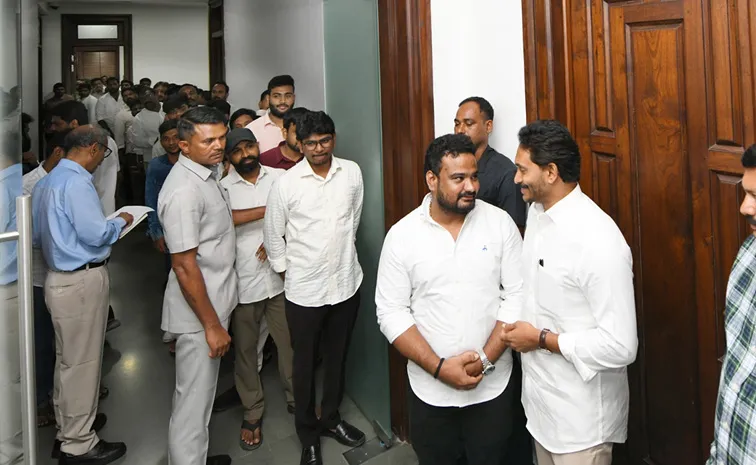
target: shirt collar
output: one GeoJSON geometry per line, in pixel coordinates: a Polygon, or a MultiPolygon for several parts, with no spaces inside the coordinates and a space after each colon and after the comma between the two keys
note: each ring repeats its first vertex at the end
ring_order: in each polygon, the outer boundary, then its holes
{"type": "Polygon", "coordinates": [[[544,211],[542,204],[538,203],[534,205],[536,212],[547,215],[555,224],[566,219],[571,215],[571,206],[575,204],[582,196],[582,192],[579,183],[571,192],[552,206],[548,211],[544,211]]]}
{"type": "MultiPolygon", "coordinates": [[[[429,222],[435,225],[440,226],[432,217],[430,213],[430,208],[432,200],[432,194],[428,193],[424,198],[421,205],[420,212],[420,216],[429,222]]],[[[479,209],[477,205],[478,201],[476,199],[476,208],[474,208],[466,215],[463,226],[467,223],[468,219],[479,209]]]]}
{"type": "Polygon", "coordinates": [[[88,172],[84,167],[77,163],[67,158],[62,158],[58,166],[68,169],[82,175],[86,175],[89,179],[93,179],[93,174],[88,172]]]}
{"type": "MultiPolygon", "coordinates": [[[[298,163],[294,166],[302,166],[300,176],[301,177],[314,176],[312,177],[320,178],[313,170],[309,162],[310,161],[302,160],[301,159],[302,163],[298,163]]],[[[329,180],[336,172],[342,169],[342,166],[338,158],[332,155],[331,167],[329,171],[326,176],[325,180],[329,180]]]]}
{"type": "Polygon", "coordinates": [[[180,164],[192,172],[205,181],[213,174],[213,170],[203,165],[197,163],[188,158],[181,153],[177,163],[180,164]]]}
{"type": "Polygon", "coordinates": [[[265,127],[269,125],[271,125],[276,126],[274,122],[270,119],[269,112],[269,111],[262,116],[263,122],[263,126],[265,127]]]}
{"type": "MultiPolygon", "coordinates": [[[[249,185],[256,185],[251,183],[245,179],[235,170],[230,170],[227,176],[231,184],[242,183],[249,185]]],[[[260,171],[257,178],[258,184],[262,178],[268,175],[267,167],[260,165],[260,171]]]]}
{"type": "Polygon", "coordinates": [[[21,162],[11,165],[4,169],[0,171],[0,181],[13,177],[19,176],[19,175],[23,170],[21,162]]]}

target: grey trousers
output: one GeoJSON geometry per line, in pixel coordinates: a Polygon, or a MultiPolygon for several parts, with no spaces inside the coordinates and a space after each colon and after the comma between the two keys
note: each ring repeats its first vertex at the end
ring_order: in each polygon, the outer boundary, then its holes
{"type": "Polygon", "coordinates": [[[20,463],[23,459],[22,414],[21,409],[22,401],[20,383],[20,357],[17,282],[4,285],[0,285],[0,465],[20,463]]]}
{"type": "MultiPolygon", "coordinates": [[[[173,407],[169,427],[169,463],[173,465],[206,465],[209,442],[209,423],[215,394],[221,358],[215,359],[209,357],[209,350],[204,331],[199,332],[179,334],[176,343],[176,386],[173,399],[173,407]]],[[[227,329],[228,321],[222,323],[227,329]]]]}
{"type": "Polygon", "coordinates": [[[103,350],[109,303],[109,275],[107,265],[92,269],[66,273],[50,271],[45,282],[45,299],[51,312],[56,342],[56,357],[53,401],[56,419],[60,428],[57,437],[62,443],[61,451],[75,455],[85,454],[99,442],[97,434],[91,429],[97,412],[103,350]]]}

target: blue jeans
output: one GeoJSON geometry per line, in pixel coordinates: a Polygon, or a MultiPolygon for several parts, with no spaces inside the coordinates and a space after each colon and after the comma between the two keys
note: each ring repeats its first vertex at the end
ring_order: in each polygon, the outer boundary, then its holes
{"type": "Polygon", "coordinates": [[[43,405],[49,401],[49,397],[54,385],[55,353],[55,334],[50,313],[45,303],[44,288],[35,286],[33,289],[34,297],[34,307],[35,353],[36,385],[36,395],[37,405],[43,405]]]}

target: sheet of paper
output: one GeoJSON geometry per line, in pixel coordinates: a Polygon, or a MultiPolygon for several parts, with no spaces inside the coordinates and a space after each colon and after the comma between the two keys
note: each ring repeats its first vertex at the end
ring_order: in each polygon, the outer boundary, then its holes
{"type": "Polygon", "coordinates": [[[127,227],[122,230],[118,239],[122,238],[132,230],[140,223],[146,219],[148,214],[154,210],[150,207],[139,205],[135,205],[131,206],[124,206],[106,218],[109,220],[114,218],[123,213],[130,213],[134,218],[133,222],[127,227]]]}

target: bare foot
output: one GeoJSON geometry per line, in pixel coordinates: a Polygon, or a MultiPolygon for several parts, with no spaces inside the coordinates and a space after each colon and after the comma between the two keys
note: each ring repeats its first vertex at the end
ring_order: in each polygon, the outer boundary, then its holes
{"type": "Polygon", "coordinates": [[[248,445],[253,446],[260,444],[261,440],[261,428],[259,427],[252,431],[247,429],[241,428],[241,437],[242,441],[248,445]]]}

